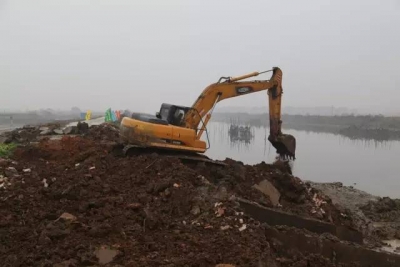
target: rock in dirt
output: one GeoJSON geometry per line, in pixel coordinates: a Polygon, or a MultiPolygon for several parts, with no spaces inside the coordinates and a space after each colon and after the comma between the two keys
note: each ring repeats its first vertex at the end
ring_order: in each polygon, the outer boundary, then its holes
{"type": "Polygon", "coordinates": [[[217,189],[217,191],[214,196],[217,200],[222,201],[228,200],[229,196],[228,192],[226,188],[227,187],[221,186],[217,189]]]}
{"type": "Polygon", "coordinates": [[[272,183],[267,180],[263,180],[258,184],[254,185],[254,188],[260,191],[264,194],[269,197],[273,206],[277,206],[281,204],[279,202],[280,198],[280,193],[276,188],[276,187],[272,185],[272,183]]]}
{"type": "Polygon", "coordinates": [[[41,127],[39,128],[40,132],[40,135],[49,135],[53,134],[53,130],[48,127],[41,127]]]}
{"type": "Polygon", "coordinates": [[[116,256],[120,253],[118,250],[110,248],[111,247],[106,246],[102,246],[96,250],[95,253],[96,256],[100,265],[105,265],[112,262],[116,256]]]}
{"type": "Polygon", "coordinates": [[[64,134],[64,131],[61,129],[56,129],[55,128],[54,133],[60,135],[64,134]]]}
{"type": "Polygon", "coordinates": [[[62,214],[58,219],[58,220],[62,220],[72,222],[76,221],[78,219],[75,216],[69,213],[66,213],[66,212],[62,214]]]}
{"type": "Polygon", "coordinates": [[[196,216],[196,215],[200,214],[201,211],[199,206],[196,205],[192,207],[191,212],[192,214],[196,216]]]}
{"type": "Polygon", "coordinates": [[[70,126],[66,127],[63,131],[63,133],[67,135],[78,134],[78,130],[77,126],[70,126]]]}

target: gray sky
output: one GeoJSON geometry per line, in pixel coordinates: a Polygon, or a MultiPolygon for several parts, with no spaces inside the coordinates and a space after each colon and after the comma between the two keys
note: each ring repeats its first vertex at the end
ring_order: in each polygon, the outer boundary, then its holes
{"type": "MultiPolygon", "coordinates": [[[[128,108],[136,111],[155,112],[163,102],[190,106],[205,87],[222,76],[235,76],[249,72],[266,70],[278,65],[283,70],[284,106],[342,106],[375,112],[400,112],[400,74],[400,2],[396,0],[373,1],[367,0],[337,0],[333,1],[313,0],[293,1],[239,0],[139,0],[133,1],[67,0],[0,0],[0,109],[32,109],[44,107],[68,109],[76,105],[84,109],[128,108]]],[[[218,106],[268,106],[266,92],[262,92],[221,102],[218,106]]],[[[260,77],[269,78],[269,74],[260,77]]]]}

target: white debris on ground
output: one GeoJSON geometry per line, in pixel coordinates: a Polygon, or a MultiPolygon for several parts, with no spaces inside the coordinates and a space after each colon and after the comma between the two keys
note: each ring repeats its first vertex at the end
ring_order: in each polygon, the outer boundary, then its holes
{"type": "Polygon", "coordinates": [[[325,212],[322,207],[325,203],[326,204],[328,203],[320,196],[316,193],[314,193],[312,200],[313,200],[314,206],[311,211],[311,213],[316,214],[314,213],[320,212],[321,214],[325,214],[325,212]]]}
{"type": "Polygon", "coordinates": [[[189,222],[183,220],[182,223],[185,226],[189,225],[203,228],[204,229],[218,229],[222,231],[235,230],[240,232],[244,231],[248,229],[249,225],[245,223],[244,216],[244,212],[238,212],[234,210],[229,206],[230,202],[223,203],[225,202],[216,202],[212,204],[216,220],[204,221],[202,214],[202,211],[198,205],[192,205],[191,214],[197,217],[189,222]]]}
{"type": "Polygon", "coordinates": [[[243,224],[239,229],[240,233],[241,232],[247,229],[247,225],[245,224],[243,224]]]}
{"type": "Polygon", "coordinates": [[[29,176],[31,172],[31,168],[23,168],[21,172],[19,173],[17,169],[15,167],[11,166],[5,167],[12,164],[12,165],[17,166],[18,164],[17,162],[6,159],[0,158],[0,189],[6,190],[10,190],[12,187],[14,183],[18,182],[25,183],[25,177],[29,176]]]}

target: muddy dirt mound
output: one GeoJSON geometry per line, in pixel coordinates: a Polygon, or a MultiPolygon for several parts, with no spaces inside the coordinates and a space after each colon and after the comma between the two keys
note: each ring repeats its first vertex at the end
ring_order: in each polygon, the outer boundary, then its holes
{"type": "Polygon", "coordinates": [[[2,134],[1,134],[0,138],[1,142],[6,144],[11,143],[20,143],[22,144],[31,142],[36,140],[37,136],[41,133],[39,127],[33,127],[27,126],[22,128],[16,129],[10,132],[6,132],[2,134]]]}
{"type": "MultiPolygon", "coordinates": [[[[280,259],[265,234],[266,226],[245,215],[234,200],[238,194],[257,201],[264,196],[266,205],[273,205],[274,201],[293,211],[297,204],[302,214],[313,216],[312,208],[317,207],[315,198],[300,180],[282,172],[270,165],[262,164],[252,167],[226,160],[230,167],[221,169],[209,168],[208,173],[202,164],[184,165],[178,159],[161,157],[156,154],[126,158],[118,157],[112,154],[112,145],[106,146],[115,135],[109,133],[104,137],[97,135],[102,129],[94,131],[92,126],[87,137],[65,137],[60,140],[44,140],[36,145],[18,148],[12,160],[1,160],[0,169],[1,184],[0,193],[0,260],[3,266],[88,266],[107,263],[112,266],[212,266],[223,263],[239,266],[315,266],[330,266],[324,257],[295,253],[280,259]],[[282,195],[278,199],[264,192],[271,192],[282,195]],[[253,188],[254,184],[265,180],[269,182],[253,188]],[[95,142],[96,137],[103,141],[95,142]]],[[[329,208],[326,213],[333,214],[329,208]]]]}
{"type": "Polygon", "coordinates": [[[384,197],[379,199],[378,201],[371,201],[367,204],[361,208],[367,217],[375,221],[390,222],[400,222],[400,199],[392,199],[388,197],[384,197]]]}
{"type": "Polygon", "coordinates": [[[84,122],[78,122],[77,126],[71,126],[65,127],[60,123],[51,123],[45,124],[41,126],[25,126],[21,128],[14,129],[13,131],[2,133],[0,136],[0,142],[8,144],[8,143],[27,144],[33,142],[37,142],[48,137],[52,135],[80,135],[84,134],[88,132],[89,128],[88,124],[84,122]]]}
{"type": "Polygon", "coordinates": [[[34,148],[20,150],[15,158],[16,162],[8,162],[6,169],[15,166],[12,173],[7,173],[9,182],[1,195],[0,208],[3,212],[0,224],[1,251],[3,266],[45,266],[70,260],[78,265],[96,265],[99,260],[95,255],[102,246],[106,246],[116,254],[112,260],[113,264],[122,264],[126,266],[181,266],[195,263],[199,266],[210,266],[226,262],[246,266],[269,254],[269,246],[263,235],[262,228],[235,210],[234,205],[228,201],[220,200],[217,189],[205,181],[191,169],[181,164],[179,160],[160,160],[157,155],[118,160],[103,150],[92,151],[85,159],[81,159],[83,139],[62,139],[59,146],[55,146],[53,142],[42,142],[35,153],[34,148]],[[61,153],[68,152],[64,158],[58,157],[57,150],[61,153]]]}
{"type": "Polygon", "coordinates": [[[106,141],[119,142],[119,129],[117,125],[109,123],[105,123],[98,125],[94,125],[89,128],[89,131],[87,137],[93,140],[98,141],[106,141]]]}
{"type": "Polygon", "coordinates": [[[393,199],[386,197],[378,199],[377,201],[370,201],[365,205],[361,207],[361,209],[367,218],[371,220],[373,225],[373,230],[374,234],[382,239],[386,240],[395,239],[400,239],[400,199],[393,199]]]}
{"type": "Polygon", "coordinates": [[[311,187],[298,178],[291,175],[287,167],[279,163],[273,165],[262,163],[252,166],[241,163],[227,158],[224,162],[229,166],[224,167],[218,166],[207,166],[204,164],[199,164],[193,168],[215,184],[222,186],[228,191],[233,192],[237,195],[266,206],[285,211],[302,216],[316,219],[340,225],[348,226],[352,228],[356,228],[353,222],[350,214],[345,214],[341,211],[332,203],[331,199],[325,196],[319,191],[311,187]]]}

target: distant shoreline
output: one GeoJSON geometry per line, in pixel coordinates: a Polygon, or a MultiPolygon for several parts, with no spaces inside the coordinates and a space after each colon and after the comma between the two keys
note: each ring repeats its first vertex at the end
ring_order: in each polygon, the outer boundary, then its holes
{"type": "MultiPolygon", "coordinates": [[[[76,121],[81,120],[80,114],[64,112],[49,114],[44,115],[36,113],[24,113],[0,113],[0,127],[11,127],[15,125],[34,125],[52,122],[58,122],[62,123],[68,121],[76,121]]],[[[97,113],[93,112],[91,118],[97,118],[105,115],[101,113],[97,113]]]]}
{"type": "MultiPolygon", "coordinates": [[[[21,128],[28,125],[31,126],[38,126],[49,123],[57,123],[61,125],[66,125],[72,122],[83,121],[79,116],[64,114],[56,116],[41,116],[36,114],[24,113],[15,113],[13,114],[1,114],[0,119],[0,133],[11,131],[18,128],[21,128]],[[9,118],[12,116],[12,119],[9,118]]],[[[104,116],[99,114],[94,114],[90,119],[95,119],[104,116]]]]}

